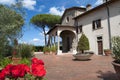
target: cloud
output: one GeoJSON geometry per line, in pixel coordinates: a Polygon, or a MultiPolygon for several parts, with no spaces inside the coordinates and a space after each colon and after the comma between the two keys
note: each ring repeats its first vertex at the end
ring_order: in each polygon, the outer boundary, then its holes
{"type": "Polygon", "coordinates": [[[81,5],[80,7],[83,8],[87,8],[85,6],[81,5]]]}
{"type": "Polygon", "coordinates": [[[41,39],[35,38],[33,40],[29,41],[30,44],[37,45],[42,45],[43,47],[44,43],[44,38],[41,39]]]}
{"type": "Polygon", "coordinates": [[[45,7],[46,6],[43,5],[39,6],[39,7],[38,11],[41,12],[45,7]]]}
{"type": "Polygon", "coordinates": [[[97,0],[94,5],[96,6],[102,4],[103,2],[103,0],[97,0]]]}
{"type": "Polygon", "coordinates": [[[80,1],[79,0],[75,0],[76,3],[79,4],[80,4],[80,1]]]}
{"type": "Polygon", "coordinates": [[[0,0],[0,4],[11,5],[11,4],[15,4],[16,2],[16,0],[0,0]]]}
{"type": "Polygon", "coordinates": [[[37,0],[23,0],[22,3],[24,8],[26,8],[30,10],[34,10],[35,9],[36,1],[37,0]]]}
{"type": "Polygon", "coordinates": [[[40,42],[40,39],[36,38],[35,38],[31,41],[34,42],[40,42]]]}
{"type": "Polygon", "coordinates": [[[49,10],[50,15],[51,14],[58,15],[62,16],[62,15],[64,12],[65,8],[63,6],[61,7],[51,7],[49,10]]]}

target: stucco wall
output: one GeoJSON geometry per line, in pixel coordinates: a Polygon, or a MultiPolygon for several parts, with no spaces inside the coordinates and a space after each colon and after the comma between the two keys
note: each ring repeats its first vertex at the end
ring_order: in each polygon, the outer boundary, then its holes
{"type": "Polygon", "coordinates": [[[109,6],[110,10],[110,15],[111,19],[110,17],[111,29],[111,35],[114,36],[119,35],[120,37],[120,0],[119,1],[113,4],[112,4],[109,6]]]}
{"type": "Polygon", "coordinates": [[[71,10],[71,11],[65,13],[65,17],[64,17],[61,25],[68,25],[73,26],[74,25],[74,21],[73,18],[75,15],[75,10],[71,10]],[[69,22],[66,21],[67,17],[69,17],[69,22]]]}
{"type": "MultiPolygon", "coordinates": [[[[109,49],[109,42],[108,38],[109,40],[108,34],[108,30],[107,15],[106,8],[104,8],[106,7],[102,8],[98,10],[92,12],[84,16],[80,17],[79,17],[78,21],[78,25],[82,25],[83,27],[83,31],[85,35],[89,38],[90,46],[90,50],[95,52],[95,54],[98,54],[98,48],[97,41],[97,37],[102,36],[103,40],[103,49],[109,49]],[[92,27],[92,21],[94,20],[98,20],[96,19],[101,19],[101,23],[102,27],[101,29],[93,30],[92,27]]],[[[110,9],[110,18],[111,30],[111,34],[112,36],[119,35],[120,35],[120,9],[119,4],[120,6],[120,1],[118,2],[117,2],[111,5],[109,5],[110,9]],[[119,9],[116,9],[117,8],[119,9]]],[[[80,37],[81,34],[77,35],[80,37]]]]}
{"type": "Polygon", "coordinates": [[[74,26],[74,19],[72,19],[80,14],[81,14],[85,11],[83,10],[70,10],[72,11],[68,11],[66,12],[61,24],[61,25],[65,25],[74,26]],[[69,22],[66,21],[67,17],[69,17],[69,22]]]}

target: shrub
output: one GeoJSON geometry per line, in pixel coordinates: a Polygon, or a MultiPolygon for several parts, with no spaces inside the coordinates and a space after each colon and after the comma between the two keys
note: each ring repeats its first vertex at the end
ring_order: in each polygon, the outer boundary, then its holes
{"type": "Polygon", "coordinates": [[[19,63],[20,64],[25,64],[30,66],[31,62],[31,60],[26,58],[24,58],[20,60],[19,63]]]}
{"type": "Polygon", "coordinates": [[[38,52],[39,51],[43,51],[43,46],[34,46],[34,51],[38,52]]]}
{"type": "Polygon", "coordinates": [[[8,44],[7,43],[6,41],[5,46],[4,44],[3,46],[4,42],[0,41],[0,58],[3,58],[8,56],[12,56],[12,51],[13,47],[8,44]]]}
{"type": "Polygon", "coordinates": [[[114,57],[119,64],[120,62],[120,36],[116,36],[112,38],[112,49],[114,57]]]}
{"type": "Polygon", "coordinates": [[[33,51],[34,47],[31,45],[27,44],[20,44],[19,47],[19,53],[20,53],[22,58],[29,58],[33,56],[33,51]]]}
{"type": "Polygon", "coordinates": [[[55,52],[57,51],[57,46],[52,46],[50,49],[50,51],[55,52]]]}
{"type": "Polygon", "coordinates": [[[89,50],[89,41],[85,34],[82,34],[79,40],[77,48],[80,52],[81,50],[83,54],[84,52],[84,50],[89,50]]]}
{"type": "Polygon", "coordinates": [[[0,60],[0,67],[4,68],[5,66],[11,63],[11,60],[8,58],[4,58],[0,60]]]}
{"type": "Polygon", "coordinates": [[[50,52],[50,48],[45,46],[43,49],[43,52],[50,52]]]}

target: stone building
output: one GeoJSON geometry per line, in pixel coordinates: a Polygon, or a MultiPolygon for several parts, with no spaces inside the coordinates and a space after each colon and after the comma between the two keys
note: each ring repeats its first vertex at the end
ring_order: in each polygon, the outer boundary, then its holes
{"type": "Polygon", "coordinates": [[[51,29],[48,33],[49,37],[50,35],[51,45],[56,43],[57,41],[57,45],[58,49],[57,54],[59,55],[67,53],[71,53],[75,54],[77,53],[76,49],[78,41],[82,33],[83,33],[88,37],[90,45],[90,51],[94,51],[95,54],[100,55],[104,55],[103,49],[111,49],[112,45],[111,44],[111,38],[114,36],[120,36],[120,0],[104,0],[104,3],[100,5],[93,8],[92,8],[90,4],[87,5],[86,8],[76,7],[69,8],[65,10],[64,14],[62,16],[61,20],[61,24],[56,24],[54,28],[51,29]],[[61,45],[62,43],[62,48],[60,48],[60,43],[61,45]],[[60,42],[61,40],[61,43],[60,42]]]}

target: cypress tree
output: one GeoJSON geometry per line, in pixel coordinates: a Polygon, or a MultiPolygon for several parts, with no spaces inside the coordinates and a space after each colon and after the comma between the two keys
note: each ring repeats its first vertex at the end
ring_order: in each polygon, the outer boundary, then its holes
{"type": "Polygon", "coordinates": [[[89,50],[89,41],[85,34],[82,34],[79,40],[78,45],[77,47],[79,51],[83,51],[81,52],[84,53],[84,50],[89,50]]]}

